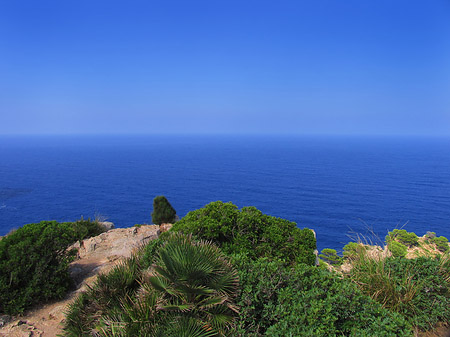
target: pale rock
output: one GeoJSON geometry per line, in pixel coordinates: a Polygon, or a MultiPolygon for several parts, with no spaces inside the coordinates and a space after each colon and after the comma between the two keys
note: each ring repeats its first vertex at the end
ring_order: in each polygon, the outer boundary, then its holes
{"type": "Polygon", "coordinates": [[[172,228],[173,224],[168,223],[164,223],[159,226],[160,230],[161,233],[166,232],[170,230],[172,228]]]}
{"type": "Polygon", "coordinates": [[[108,231],[115,228],[115,227],[114,223],[106,221],[102,221],[104,222],[99,222],[99,224],[103,227],[104,227],[105,230],[108,231]]]}

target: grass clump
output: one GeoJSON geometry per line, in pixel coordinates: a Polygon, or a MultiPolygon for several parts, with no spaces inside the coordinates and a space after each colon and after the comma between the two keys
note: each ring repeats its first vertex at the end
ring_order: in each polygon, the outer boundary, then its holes
{"type": "Polygon", "coordinates": [[[361,252],[358,257],[352,260],[352,268],[348,276],[358,287],[363,293],[369,296],[388,310],[399,313],[413,326],[423,331],[431,329],[439,322],[450,322],[450,295],[448,284],[445,280],[445,273],[446,267],[436,259],[425,257],[421,257],[414,259],[408,259],[392,257],[387,258],[379,257],[370,257],[365,252],[361,252]]]}

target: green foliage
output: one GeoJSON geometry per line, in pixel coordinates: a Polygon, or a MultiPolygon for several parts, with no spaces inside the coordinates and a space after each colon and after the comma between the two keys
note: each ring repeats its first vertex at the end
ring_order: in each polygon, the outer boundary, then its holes
{"type": "Polygon", "coordinates": [[[154,198],[153,203],[152,222],[157,225],[161,225],[163,223],[174,223],[176,219],[176,212],[165,196],[158,196],[154,198]]]}
{"type": "Polygon", "coordinates": [[[394,258],[380,259],[369,258],[366,254],[362,254],[359,258],[354,260],[354,264],[349,276],[356,283],[363,293],[371,297],[388,309],[404,316],[411,324],[422,330],[430,329],[438,322],[450,323],[450,296],[449,289],[444,276],[442,264],[437,260],[424,257],[413,259],[394,258]]]}
{"type": "Polygon", "coordinates": [[[396,241],[392,241],[388,244],[388,248],[394,257],[405,257],[407,253],[407,247],[401,243],[396,241]]]}
{"type": "Polygon", "coordinates": [[[432,239],[436,237],[436,233],[434,232],[427,231],[425,235],[425,238],[428,240],[432,239]]]}
{"type": "Polygon", "coordinates": [[[385,239],[387,244],[388,244],[392,241],[397,241],[403,244],[408,247],[410,247],[418,245],[418,237],[415,233],[411,232],[407,232],[407,231],[403,229],[399,230],[400,229],[395,229],[391,232],[389,232],[385,239]]]}
{"type": "Polygon", "coordinates": [[[431,243],[432,242],[437,245],[436,246],[439,251],[444,252],[444,253],[449,251],[449,242],[447,238],[442,236],[439,237],[435,237],[431,239],[431,243]]]}
{"type": "Polygon", "coordinates": [[[100,274],[93,285],[88,291],[80,294],[68,307],[66,314],[66,319],[64,324],[65,336],[91,336],[92,330],[99,326],[101,316],[108,314],[112,316],[117,315],[119,318],[123,310],[122,303],[122,299],[130,297],[135,293],[139,286],[139,280],[141,267],[139,259],[135,255],[113,268],[108,274],[100,274]]]}
{"type": "Polygon", "coordinates": [[[156,240],[146,247],[142,253],[133,257],[106,275],[102,275],[88,292],[79,296],[75,302],[69,306],[64,329],[66,336],[91,336],[93,330],[101,336],[226,336],[236,316],[236,309],[233,302],[238,283],[236,272],[219,249],[210,243],[194,241],[191,236],[185,236],[179,233],[167,235],[164,240],[156,240]]]}
{"type": "Polygon", "coordinates": [[[233,261],[238,270],[241,286],[237,303],[240,308],[240,314],[236,329],[232,335],[249,337],[266,336],[411,336],[412,332],[409,324],[399,315],[384,309],[370,298],[361,294],[359,290],[350,282],[330,272],[301,264],[292,269],[285,266],[280,262],[263,259],[251,261],[244,256],[236,256],[233,261]]]}
{"type": "Polygon", "coordinates": [[[88,220],[81,220],[74,223],[58,223],[54,221],[45,221],[33,224],[28,224],[8,235],[0,241],[0,312],[11,314],[17,314],[32,306],[46,301],[63,297],[71,284],[68,272],[68,265],[70,258],[70,253],[66,250],[69,245],[90,235],[101,232],[101,228],[95,223],[88,220]]]}
{"type": "Polygon", "coordinates": [[[264,214],[254,207],[244,207],[240,210],[230,202],[226,203],[217,200],[200,209],[190,212],[173,226],[172,230],[190,233],[199,238],[214,241],[226,254],[244,254],[251,259],[262,257],[281,260],[289,264],[304,263],[311,265],[315,264],[315,256],[316,242],[313,231],[306,229],[300,229],[292,222],[264,214]]]}
{"type": "Polygon", "coordinates": [[[326,262],[331,264],[338,265],[342,263],[342,257],[338,256],[336,250],[327,248],[324,248],[319,255],[319,257],[326,261],[326,262]]]}
{"type": "Polygon", "coordinates": [[[85,220],[82,217],[81,220],[76,221],[72,223],[65,223],[65,225],[70,226],[73,231],[73,237],[74,237],[73,241],[81,241],[87,238],[91,237],[96,236],[104,232],[106,230],[96,221],[92,221],[91,219],[85,220]]]}
{"type": "Polygon", "coordinates": [[[362,244],[354,242],[350,242],[343,247],[343,254],[344,258],[353,258],[357,257],[360,253],[361,252],[366,250],[366,247],[362,244]]]}

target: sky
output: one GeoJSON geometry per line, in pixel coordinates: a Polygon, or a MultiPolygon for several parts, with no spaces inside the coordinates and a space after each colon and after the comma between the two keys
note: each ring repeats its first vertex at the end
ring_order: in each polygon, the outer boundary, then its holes
{"type": "Polygon", "coordinates": [[[0,134],[267,134],[422,135],[450,136],[450,0],[345,0],[283,1],[245,0],[165,1],[65,0],[9,0],[0,2],[0,134]]]}

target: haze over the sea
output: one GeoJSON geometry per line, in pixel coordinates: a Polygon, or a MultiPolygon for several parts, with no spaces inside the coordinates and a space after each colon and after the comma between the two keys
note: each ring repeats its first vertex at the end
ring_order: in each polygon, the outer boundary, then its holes
{"type": "Polygon", "coordinates": [[[5,1],[0,4],[0,134],[129,134],[178,133],[300,134],[450,135],[450,3],[444,0],[428,1],[413,0],[347,1],[162,1],[38,1],[5,1]]]}

